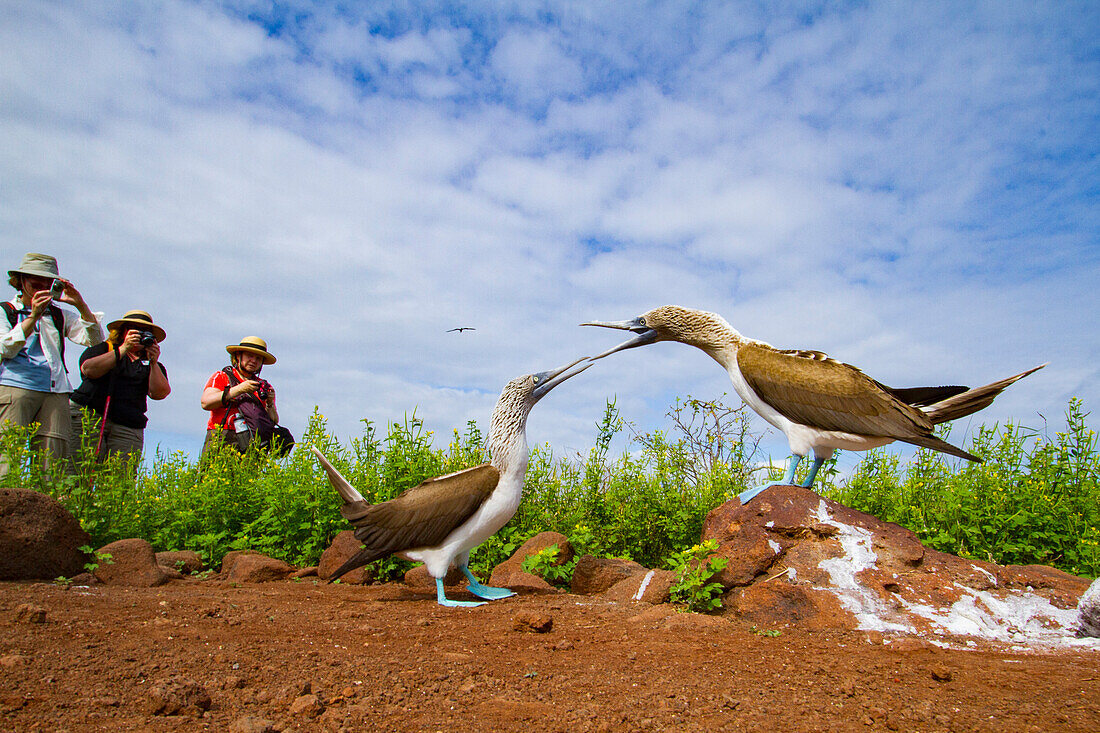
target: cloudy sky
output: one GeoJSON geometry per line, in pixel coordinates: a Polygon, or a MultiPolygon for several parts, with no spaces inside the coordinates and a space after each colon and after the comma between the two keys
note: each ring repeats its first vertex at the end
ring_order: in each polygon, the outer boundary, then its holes
{"type": "MultiPolygon", "coordinates": [[[[623,333],[577,326],[581,321],[625,319],[671,302],[720,313],[744,334],[779,346],[821,349],[892,385],[985,383],[1048,360],[1051,366],[1011,388],[980,419],[1058,428],[1071,395],[1097,407],[1100,287],[1100,6],[1093,2],[1019,3],[471,2],[26,2],[0,3],[0,236],[9,269],[28,251],[53,253],[93,308],[112,320],[131,308],[147,309],[170,334],[162,349],[174,392],[151,408],[147,444],[198,453],[206,418],[198,403],[203,384],[227,359],[225,345],[259,334],[280,360],[263,372],[277,387],[283,423],[298,435],[316,405],[342,440],[359,434],[363,417],[383,424],[415,412],[436,432],[487,420],[506,381],[603,350],[622,339],[623,333]]],[[[676,395],[734,398],[726,375],[700,351],[662,343],[604,360],[542,401],[529,422],[529,438],[564,455],[588,449],[608,398],[642,431],[658,428],[676,395]]]]}

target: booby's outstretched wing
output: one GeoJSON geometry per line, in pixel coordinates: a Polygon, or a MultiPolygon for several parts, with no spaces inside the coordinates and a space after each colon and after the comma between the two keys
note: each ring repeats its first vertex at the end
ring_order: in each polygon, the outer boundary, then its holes
{"type": "Polygon", "coordinates": [[[473,515],[498,484],[500,472],[488,462],[476,467],[445,476],[426,480],[389,501],[363,507],[348,507],[345,516],[357,527],[355,535],[368,549],[388,554],[414,548],[438,545],[456,528],[473,515]]]}
{"type": "Polygon", "coordinates": [[[411,549],[438,545],[454,530],[473,515],[498,484],[500,473],[489,463],[440,477],[429,479],[407,490],[393,499],[377,504],[369,504],[315,447],[315,453],[333,485],[345,501],[340,513],[356,527],[355,535],[365,547],[346,561],[329,579],[334,580],[350,570],[382,557],[411,549]]]}
{"type": "MultiPolygon", "coordinates": [[[[975,461],[979,458],[931,435],[933,423],[925,413],[907,403],[854,366],[832,359],[818,351],[779,350],[764,344],[751,343],[743,346],[737,352],[737,365],[749,386],[763,401],[792,422],[818,429],[874,437],[884,437],[932,448],[975,461]]],[[[915,395],[926,399],[932,392],[915,395]]],[[[944,388],[945,394],[957,388],[944,388]]]]}

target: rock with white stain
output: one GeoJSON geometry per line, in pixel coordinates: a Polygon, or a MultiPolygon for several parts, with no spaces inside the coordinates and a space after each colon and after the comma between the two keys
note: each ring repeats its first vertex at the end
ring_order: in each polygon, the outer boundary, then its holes
{"type": "Polygon", "coordinates": [[[852,509],[798,486],[778,486],[767,489],[747,505],[732,501],[715,509],[706,517],[702,539],[719,541],[718,554],[730,560],[721,577],[737,580],[725,596],[723,613],[769,629],[789,624],[816,629],[850,629],[934,637],[958,635],[1017,643],[1033,641],[1059,643],[1079,628],[1077,606],[1090,581],[1044,566],[1005,566],[965,559],[923,547],[914,533],[898,525],[852,509]]]}
{"type": "Polygon", "coordinates": [[[1076,636],[1080,638],[1091,637],[1100,637],[1100,577],[1093,582],[1082,596],[1077,608],[1078,616],[1077,621],[1076,636]]]}
{"type": "Polygon", "coordinates": [[[618,602],[643,602],[653,604],[668,603],[670,596],[670,589],[676,579],[676,572],[665,570],[656,569],[645,571],[620,581],[603,593],[602,597],[608,600],[618,602]]]}

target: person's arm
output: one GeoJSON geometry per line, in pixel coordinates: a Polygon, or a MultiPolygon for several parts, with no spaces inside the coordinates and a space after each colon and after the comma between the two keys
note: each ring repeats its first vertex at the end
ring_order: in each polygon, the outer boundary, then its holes
{"type": "Polygon", "coordinates": [[[92,312],[77,289],[67,280],[58,278],[65,286],[61,296],[57,300],[75,307],[80,315],[80,321],[71,323],[66,322],[66,337],[73,342],[87,346],[94,345],[106,340],[99,319],[101,314],[92,312]]]}
{"type": "MultiPolygon", "coordinates": [[[[200,404],[204,410],[212,411],[220,408],[226,406],[223,402],[224,387],[213,386],[209,386],[204,389],[201,397],[200,404]]],[[[228,396],[229,400],[254,392],[260,385],[258,381],[252,380],[247,380],[230,388],[228,396]]]]}
{"type": "Polygon", "coordinates": [[[278,412],[276,407],[274,391],[272,391],[268,401],[265,405],[266,410],[273,423],[278,424],[279,420],[278,412]]]}
{"type": "Polygon", "coordinates": [[[105,352],[96,356],[89,357],[81,362],[80,368],[80,372],[83,377],[90,379],[98,379],[111,371],[120,361],[122,357],[121,350],[117,350],[110,346],[105,352]]]}
{"type": "Polygon", "coordinates": [[[162,400],[170,394],[171,390],[165,370],[159,363],[160,347],[158,342],[146,347],[146,356],[149,361],[150,372],[149,377],[148,396],[155,400],[162,400]]]}

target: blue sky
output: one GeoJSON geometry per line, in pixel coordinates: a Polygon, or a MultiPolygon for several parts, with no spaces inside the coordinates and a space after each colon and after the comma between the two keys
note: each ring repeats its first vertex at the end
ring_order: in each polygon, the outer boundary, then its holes
{"type": "MultiPolygon", "coordinates": [[[[150,409],[149,443],[197,452],[207,417],[197,405],[203,382],[226,361],[224,345],[261,335],[280,360],[264,372],[277,388],[283,423],[298,435],[316,405],[342,440],[359,434],[363,417],[383,424],[413,411],[444,435],[472,419],[485,425],[501,387],[514,376],[555,366],[616,344],[621,334],[577,327],[581,321],[629,318],[672,302],[720,313],[744,334],[782,347],[820,349],[893,386],[988,382],[1049,360],[1050,366],[1006,392],[979,420],[1057,426],[1070,396],[1098,403],[1100,63],[1100,8],[1094,3],[464,3],[26,2],[0,4],[0,239],[10,268],[28,251],[52,252],[94,309],[113,319],[130,308],[147,309],[170,334],[162,349],[174,392],[150,409]]],[[[664,415],[675,395],[735,398],[723,372],[700,351],[663,343],[607,359],[545,398],[530,419],[529,438],[567,454],[588,449],[608,398],[642,431],[666,426],[664,415]]]]}

